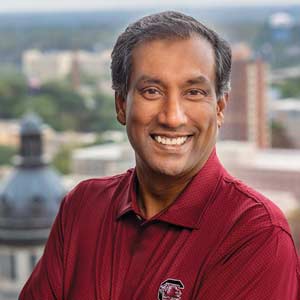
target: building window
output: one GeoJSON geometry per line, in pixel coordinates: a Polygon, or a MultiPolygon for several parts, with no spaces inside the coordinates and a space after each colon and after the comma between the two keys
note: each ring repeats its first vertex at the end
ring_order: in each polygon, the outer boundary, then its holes
{"type": "Polygon", "coordinates": [[[0,254],[0,274],[3,279],[8,279],[12,281],[14,281],[16,278],[16,259],[14,255],[12,254],[0,254]]]}
{"type": "Polygon", "coordinates": [[[37,262],[37,256],[33,254],[31,254],[30,257],[30,264],[31,272],[33,270],[37,262]]]}
{"type": "Polygon", "coordinates": [[[16,278],[16,257],[14,255],[10,254],[10,278],[13,280],[17,279],[16,278]]]}

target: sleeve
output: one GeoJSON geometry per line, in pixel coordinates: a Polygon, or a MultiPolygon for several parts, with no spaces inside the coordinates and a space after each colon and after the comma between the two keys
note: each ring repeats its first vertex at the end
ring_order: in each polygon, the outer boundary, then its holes
{"type": "Polygon", "coordinates": [[[42,256],[24,287],[19,296],[19,300],[59,300],[63,299],[62,290],[63,266],[63,243],[64,239],[63,228],[63,215],[66,198],[64,198],[62,202],[57,216],[54,222],[42,256]]]}
{"type": "Polygon", "coordinates": [[[211,268],[209,273],[204,280],[196,299],[215,300],[221,299],[228,300],[300,300],[300,286],[299,265],[298,258],[293,241],[290,235],[282,229],[278,227],[263,231],[257,233],[248,240],[243,242],[227,255],[226,255],[211,268]]]}

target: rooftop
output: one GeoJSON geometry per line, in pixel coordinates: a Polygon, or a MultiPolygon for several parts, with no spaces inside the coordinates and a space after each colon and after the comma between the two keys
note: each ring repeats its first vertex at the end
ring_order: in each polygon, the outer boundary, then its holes
{"type": "Polygon", "coordinates": [[[258,169],[263,169],[283,171],[291,171],[300,172],[300,149],[269,149],[265,150],[257,149],[250,143],[233,141],[227,141],[218,141],[217,147],[218,153],[221,160],[226,164],[238,164],[247,166],[252,167],[258,169]]]}
{"type": "Polygon", "coordinates": [[[273,101],[271,105],[273,110],[290,111],[300,111],[300,99],[290,98],[286,98],[288,99],[276,100],[278,101],[273,101]]]}

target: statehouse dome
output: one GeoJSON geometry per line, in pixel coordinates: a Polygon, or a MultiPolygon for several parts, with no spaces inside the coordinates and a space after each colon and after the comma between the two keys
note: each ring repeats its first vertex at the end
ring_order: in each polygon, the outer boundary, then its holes
{"type": "Polygon", "coordinates": [[[32,113],[30,113],[21,120],[21,127],[20,129],[21,135],[26,134],[24,135],[31,134],[42,134],[42,128],[43,126],[41,118],[37,115],[32,113]]]}
{"type": "Polygon", "coordinates": [[[5,179],[0,190],[0,243],[4,244],[37,244],[44,243],[48,237],[49,231],[59,207],[62,198],[65,192],[59,174],[46,163],[43,156],[42,137],[42,121],[36,116],[31,114],[24,118],[21,123],[21,131],[20,129],[21,142],[19,154],[15,167],[11,174],[5,179]]]}

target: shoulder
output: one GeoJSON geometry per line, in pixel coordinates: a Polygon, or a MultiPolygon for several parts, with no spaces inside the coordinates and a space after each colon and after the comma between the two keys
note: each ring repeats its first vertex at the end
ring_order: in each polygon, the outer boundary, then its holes
{"type": "Polygon", "coordinates": [[[120,174],[112,176],[108,176],[99,178],[93,178],[82,181],[75,186],[70,192],[70,196],[73,196],[80,191],[93,192],[100,192],[104,190],[108,191],[109,190],[113,190],[118,187],[118,185],[124,181],[129,180],[133,171],[133,169],[129,169],[127,172],[120,174]]]}
{"type": "Polygon", "coordinates": [[[290,235],[290,229],[287,220],[285,216],[278,206],[271,200],[259,192],[249,186],[240,180],[239,180],[229,175],[223,177],[223,183],[226,187],[227,192],[230,194],[230,201],[233,206],[237,209],[238,215],[242,215],[247,216],[251,219],[254,219],[257,226],[268,227],[278,227],[285,231],[290,235]]]}
{"type": "Polygon", "coordinates": [[[267,237],[284,236],[289,240],[296,253],[296,250],[288,222],[282,211],[269,199],[254,189],[250,187],[241,181],[227,174],[222,179],[220,188],[218,190],[217,198],[211,210],[210,217],[214,219],[214,223],[218,231],[221,238],[220,243],[222,251],[229,251],[250,243],[257,244],[259,239],[267,241],[267,237]]]}
{"type": "Polygon", "coordinates": [[[128,189],[131,179],[133,175],[133,169],[129,169],[127,172],[117,175],[99,178],[94,178],[85,180],[77,184],[65,197],[63,201],[64,210],[70,214],[74,214],[79,211],[81,211],[86,207],[90,207],[92,206],[96,209],[100,209],[100,212],[105,206],[109,206],[114,198],[114,195],[123,193],[125,189],[128,189]]]}
{"type": "Polygon", "coordinates": [[[238,257],[252,259],[251,257],[258,257],[261,253],[261,257],[280,260],[285,256],[289,255],[296,266],[298,271],[299,265],[297,259],[297,253],[289,226],[286,218],[280,209],[269,199],[260,193],[239,180],[227,174],[221,182],[221,186],[218,199],[214,207],[214,214],[218,216],[214,219],[215,223],[218,228],[218,248],[212,262],[221,261],[226,261],[233,257],[238,257]]]}

